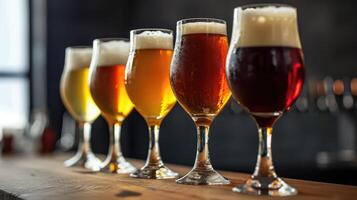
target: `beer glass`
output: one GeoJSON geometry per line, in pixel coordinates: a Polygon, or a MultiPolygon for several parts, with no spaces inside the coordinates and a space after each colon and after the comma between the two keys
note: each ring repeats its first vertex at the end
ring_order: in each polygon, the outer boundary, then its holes
{"type": "Polygon", "coordinates": [[[170,71],[170,77],[171,85],[178,102],[191,117],[195,123],[197,130],[197,149],[196,160],[193,169],[183,177],[175,181],[178,183],[200,185],[210,185],[229,184],[230,182],[213,169],[209,158],[208,141],[209,128],[216,115],[219,113],[231,96],[225,76],[225,64],[228,46],[225,21],[217,19],[201,18],[196,19],[185,19],[177,22],[177,32],[175,49],[170,71]]]}
{"type": "Polygon", "coordinates": [[[108,38],[106,39],[96,39],[93,43],[93,54],[90,69],[90,80],[89,82],[91,95],[94,101],[101,111],[102,116],[105,118],[109,126],[110,133],[109,150],[106,160],[102,164],[101,171],[116,173],[130,173],[136,170],[134,166],[125,160],[121,151],[120,142],[121,126],[124,120],[134,107],[127,94],[124,83],[124,77],[125,67],[129,52],[129,46],[130,44],[128,39],[114,38],[108,38]]]}
{"type": "Polygon", "coordinates": [[[163,163],[160,155],[159,146],[159,129],[162,121],[175,104],[176,100],[169,84],[169,68],[173,51],[173,36],[171,30],[161,29],[139,29],[130,31],[130,41],[131,39],[130,51],[125,74],[125,84],[128,94],[136,109],[146,120],[149,130],[149,141],[150,139],[147,161],[143,167],[130,175],[133,177],[139,178],[160,179],[174,178],[179,175],[167,168],[163,163]]]}
{"type": "Polygon", "coordinates": [[[258,5],[239,7],[234,10],[234,21],[232,39],[227,60],[226,71],[227,77],[234,99],[248,111],[255,121],[258,127],[259,143],[259,148],[256,166],[254,173],[244,184],[233,188],[233,191],[237,192],[260,195],[265,194],[273,196],[287,196],[297,194],[297,190],[287,184],[281,179],[277,175],[274,169],[271,150],[272,128],[277,119],[286,111],[288,111],[301,92],[304,80],[303,57],[298,30],[296,9],[290,6],[269,4],[258,5]]]}
{"type": "Polygon", "coordinates": [[[66,47],[65,64],[60,83],[60,93],[65,106],[71,115],[77,121],[79,128],[79,143],[78,150],[75,156],[68,160],[64,163],[66,167],[79,165],[93,171],[99,171],[101,162],[92,152],[90,145],[91,123],[99,116],[100,112],[98,108],[91,97],[88,83],[89,67],[92,54],[92,49],[89,47],[66,47]]]}

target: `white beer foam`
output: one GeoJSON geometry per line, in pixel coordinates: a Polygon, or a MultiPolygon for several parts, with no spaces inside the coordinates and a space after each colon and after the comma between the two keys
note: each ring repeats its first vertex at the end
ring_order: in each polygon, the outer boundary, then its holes
{"type": "MultiPolygon", "coordinates": [[[[182,35],[192,34],[205,33],[212,34],[216,34],[227,35],[226,28],[226,24],[215,22],[190,22],[181,25],[181,31],[182,35]]],[[[178,28],[180,28],[180,25],[178,25],[178,28]]]]}
{"type": "Polygon", "coordinates": [[[68,47],[67,49],[66,47],[65,64],[65,69],[68,70],[83,68],[89,68],[91,60],[92,54],[92,48],[88,47],[89,48],[84,48],[68,47]]]}
{"type": "Polygon", "coordinates": [[[235,13],[235,17],[238,22],[234,24],[233,31],[233,41],[236,47],[243,47],[266,46],[277,46],[292,47],[301,48],[300,40],[298,31],[297,22],[297,16],[295,8],[287,7],[281,7],[267,6],[269,7],[255,8],[248,8],[244,10],[238,9],[235,13]]]}
{"type": "Polygon", "coordinates": [[[137,34],[133,36],[135,38],[130,38],[133,40],[133,44],[132,48],[133,50],[140,49],[173,49],[173,36],[171,33],[167,33],[160,31],[144,31],[144,32],[137,34]]]}
{"type": "Polygon", "coordinates": [[[95,64],[99,67],[109,66],[118,65],[125,65],[127,61],[129,53],[130,46],[130,42],[128,41],[110,41],[106,42],[102,42],[97,45],[101,45],[94,49],[93,56],[97,59],[95,64]]]}

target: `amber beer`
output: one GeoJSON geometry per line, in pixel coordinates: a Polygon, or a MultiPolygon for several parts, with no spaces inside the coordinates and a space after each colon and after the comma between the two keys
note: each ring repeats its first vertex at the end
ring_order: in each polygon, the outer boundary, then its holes
{"type": "Polygon", "coordinates": [[[182,26],[182,35],[176,43],[176,49],[173,60],[170,73],[171,83],[178,100],[185,110],[195,118],[208,117],[209,121],[213,117],[221,110],[228,100],[230,96],[230,91],[227,84],[225,74],[225,62],[228,49],[228,45],[225,25],[217,23],[208,23],[208,28],[201,30],[200,23],[189,23],[182,26]]]}
{"type": "Polygon", "coordinates": [[[197,131],[197,147],[195,163],[192,170],[182,177],[175,181],[180,184],[207,185],[219,185],[228,184],[231,182],[215,171],[210,162],[208,142],[209,127],[216,116],[226,103],[231,95],[226,82],[225,73],[225,63],[228,46],[225,21],[219,19],[203,18],[194,18],[192,19],[184,19],[177,22],[177,32],[175,49],[170,71],[170,82],[176,97],[180,104],[191,117],[195,123],[197,131]]]}
{"type": "Polygon", "coordinates": [[[152,40],[149,33],[144,33],[141,35],[137,35],[136,38],[135,46],[129,56],[126,74],[126,88],[131,100],[135,104],[135,108],[147,119],[148,123],[159,124],[161,121],[173,107],[176,101],[175,97],[171,89],[169,78],[169,69],[173,53],[172,46],[172,35],[158,33],[156,44],[155,41],[155,36],[152,40]]]}
{"type": "Polygon", "coordinates": [[[70,113],[77,121],[82,122],[92,122],[99,116],[100,112],[98,108],[94,102],[91,96],[88,83],[89,71],[89,66],[91,58],[92,50],[89,48],[70,48],[66,50],[66,61],[64,71],[61,78],[60,91],[63,102],[67,109],[70,113]]]}
{"type": "Polygon", "coordinates": [[[101,55],[99,55],[93,60],[92,65],[97,65],[92,67],[90,82],[90,90],[94,100],[100,109],[103,115],[110,124],[119,123],[121,124],[125,118],[131,111],[133,109],[133,105],[130,100],[127,94],[124,83],[124,79],[125,67],[129,50],[129,41],[112,41],[105,44],[107,49],[101,49],[101,55]]]}
{"type": "Polygon", "coordinates": [[[129,52],[129,40],[124,38],[104,38],[94,40],[93,45],[93,55],[90,70],[90,79],[89,81],[91,94],[94,100],[100,109],[109,126],[109,145],[107,157],[101,166],[101,171],[113,173],[125,174],[130,173],[136,170],[134,166],[125,160],[121,151],[120,143],[121,127],[124,120],[134,107],[127,94],[124,83],[125,64],[126,64],[129,52]]]}

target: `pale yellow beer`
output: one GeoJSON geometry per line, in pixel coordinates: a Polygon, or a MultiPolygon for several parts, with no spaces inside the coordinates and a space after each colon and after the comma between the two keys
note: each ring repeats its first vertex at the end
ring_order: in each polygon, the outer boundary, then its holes
{"type": "Polygon", "coordinates": [[[126,88],[129,96],[135,107],[143,116],[149,124],[159,124],[176,103],[176,99],[171,89],[169,78],[169,70],[173,52],[172,47],[172,38],[165,38],[166,35],[157,35],[161,43],[152,44],[152,38],[138,35],[136,38],[136,46],[132,50],[129,56],[126,73],[126,88]]]}
{"type": "Polygon", "coordinates": [[[64,105],[72,116],[77,121],[78,125],[79,142],[77,153],[71,158],[65,161],[64,163],[67,167],[79,165],[92,171],[100,171],[101,162],[92,152],[90,143],[91,127],[91,123],[99,116],[100,112],[93,100],[90,93],[88,80],[89,76],[89,67],[92,55],[92,49],[89,47],[66,47],[65,64],[60,83],[60,92],[64,105]]]}
{"type": "Polygon", "coordinates": [[[61,78],[60,90],[62,99],[65,106],[72,116],[79,122],[92,122],[99,116],[100,112],[93,100],[90,93],[88,80],[89,78],[89,67],[91,56],[91,49],[84,50],[82,49],[79,50],[75,49],[67,49],[66,54],[67,60],[65,64],[65,68],[61,78]]]}

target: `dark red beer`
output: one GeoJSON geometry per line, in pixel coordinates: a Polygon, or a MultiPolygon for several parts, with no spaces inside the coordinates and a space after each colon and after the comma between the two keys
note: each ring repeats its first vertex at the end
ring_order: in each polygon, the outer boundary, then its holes
{"type": "Polygon", "coordinates": [[[183,35],[178,43],[176,43],[176,47],[170,71],[170,77],[171,85],[178,101],[184,108],[184,109],[194,117],[203,117],[213,118],[222,108],[230,97],[230,93],[225,74],[225,64],[228,47],[227,36],[222,34],[202,33],[191,34],[183,35]]]}
{"type": "Polygon", "coordinates": [[[227,68],[227,78],[234,98],[253,115],[259,125],[263,126],[272,126],[276,118],[284,111],[290,108],[301,92],[304,80],[303,57],[301,49],[288,47],[243,47],[232,50],[227,68]]]}

